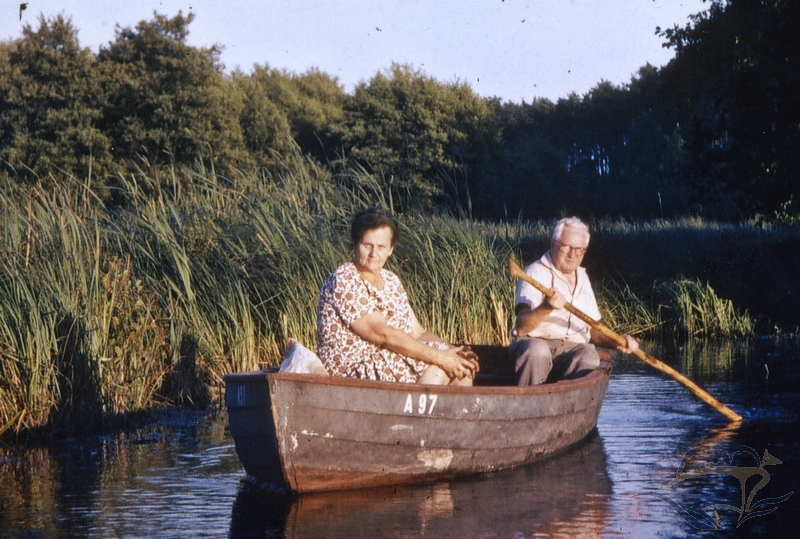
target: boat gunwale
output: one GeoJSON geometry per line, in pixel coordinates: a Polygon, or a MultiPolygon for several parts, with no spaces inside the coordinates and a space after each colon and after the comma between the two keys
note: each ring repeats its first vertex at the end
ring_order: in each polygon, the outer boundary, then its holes
{"type": "Polygon", "coordinates": [[[341,376],[327,376],[323,375],[279,372],[275,368],[263,370],[232,373],[223,376],[226,383],[253,383],[266,382],[268,378],[275,378],[277,382],[283,380],[344,387],[409,391],[413,387],[415,392],[434,391],[439,393],[517,395],[533,395],[571,392],[592,386],[609,377],[614,365],[610,360],[601,360],[600,366],[585,376],[573,379],[564,379],[556,382],[530,386],[500,385],[485,385],[463,386],[421,384],[372,380],[341,376]]]}

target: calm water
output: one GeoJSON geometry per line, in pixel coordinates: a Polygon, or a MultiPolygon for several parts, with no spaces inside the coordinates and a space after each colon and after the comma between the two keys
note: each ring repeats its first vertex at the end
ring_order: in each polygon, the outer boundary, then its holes
{"type": "Polygon", "coordinates": [[[669,350],[646,346],[647,351],[682,370],[712,394],[747,418],[741,428],[728,429],[724,418],[674,382],[633,358],[618,359],[596,433],[574,450],[528,467],[489,476],[420,486],[308,496],[292,499],[248,485],[225,427],[225,417],[191,413],[169,414],[156,426],[121,435],[66,440],[47,447],[0,449],[0,537],[48,538],[65,537],[430,537],[484,538],[573,537],[667,537],[786,536],[800,527],[800,356],[797,343],[781,346],[759,341],[750,346],[669,350]]]}

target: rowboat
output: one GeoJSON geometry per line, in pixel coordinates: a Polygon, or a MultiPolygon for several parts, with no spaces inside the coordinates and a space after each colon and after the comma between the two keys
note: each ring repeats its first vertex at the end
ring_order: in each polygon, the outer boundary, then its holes
{"type": "Polygon", "coordinates": [[[413,483],[494,471],[522,465],[556,454],[581,441],[594,429],[608,385],[612,363],[603,359],[601,366],[583,377],[528,387],[516,387],[507,357],[507,348],[498,346],[472,346],[480,358],[481,369],[473,387],[438,386],[384,382],[332,376],[280,372],[276,369],[229,374],[224,377],[229,426],[240,459],[250,479],[296,492],[330,491],[413,483]]]}

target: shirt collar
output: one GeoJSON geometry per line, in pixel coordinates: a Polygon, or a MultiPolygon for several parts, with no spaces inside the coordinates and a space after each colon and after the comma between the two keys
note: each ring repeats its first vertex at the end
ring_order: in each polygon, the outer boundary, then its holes
{"type": "MultiPolygon", "coordinates": [[[[553,264],[551,256],[549,250],[541,257],[541,263],[546,267],[552,271],[555,276],[567,283],[569,283],[567,275],[562,272],[556,268],[553,264]]],[[[584,274],[585,276],[585,268],[579,266],[576,270],[576,275],[577,281],[579,284],[582,280],[584,274]]]]}

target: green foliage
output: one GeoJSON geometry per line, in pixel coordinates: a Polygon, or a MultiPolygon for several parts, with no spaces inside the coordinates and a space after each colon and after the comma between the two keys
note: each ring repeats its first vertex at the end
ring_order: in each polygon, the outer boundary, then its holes
{"type": "Polygon", "coordinates": [[[507,260],[514,253],[510,243],[484,233],[476,223],[461,221],[448,217],[410,217],[401,229],[402,240],[393,256],[392,267],[402,278],[410,299],[422,324],[450,342],[463,343],[510,343],[510,331],[513,321],[513,286],[505,270],[507,260]]]}
{"type": "Polygon", "coordinates": [[[77,430],[92,427],[123,412],[142,410],[150,406],[168,366],[167,319],[156,300],[154,291],[133,274],[130,255],[115,252],[109,241],[120,231],[109,224],[103,214],[91,209],[95,201],[84,197],[86,191],[57,189],[49,196],[36,191],[32,196],[4,192],[3,247],[4,256],[0,276],[4,306],[0,328],[0,338],[5,344],[0,362],[1,379],[11,382],[0,394],[0,411],[4,417],[10,405],[25,412],[22,424],[28,426],[49,424],[54,428],[77,430]]]}
{"type": "Polygon", "coordinates": [[[152,22],[141,22],[137,27],[118,30],[116,40],[94,57],[89,50],[79,47],[76,28],[61,16],[51,20],[40,19],[40,28],[35,31],[26,25],[21,39],[0,46],[0,54],[5,60],[0,65],[0,156],[7,170],[19,177],[31,179],[75,175],[79,177],[104,176],[129,167],[141,157],[151,171],[163,163],[203,161],[207,166],[217,165],[223,173],[252,164],[252,158],[246,153],[238,115],[242,107],[236,92],[229,92],[218,62],[216,49],[197,49],[184,44],[193,15],[169,18],[156,14],[152,22]]]}
{"type": "Polygon", "coordinates": [[[6,171],[17,172],[21,179],[47,178],[49,174],[61,171],[73,172],[83,177],[91,176],[92,167],[102,166],[109,161],[109,138],[101,126],[102,106],[105,96],[101,73],[90,51],[79,46],[76,30],[68,19],[58,16],[50,21],[40,17],[40,28],[34,31],[28,24],[23,27],[23,37],[15,42],[0,44],[0,143],[0,161],[6,171]]]}
{"type": "Polygon", "coordinates": [[[360,163],[385,182],[405,205],[429,208],[446,195],[456,196],[445,178],[466,177],[470,164],[477,158],[476,151],[497,138],[498,134],[492,123],[492,110],[487,102],[474,94],[468,85],[462,83],[442,84],[409,66],[394,64],[387,73],[374,76],[369,83],[360,84],[345,105],[344,119],[339,134],[349,157],[360,163]]]}
{"type": "Polygon", "coordinates": [[[521,214],[543,218],[558,210],[566,190],[552,189],[554,185],[567,186],[567,172],[563,153],[549,134],[550,128],[549,120],[553,117],[555,105],[547,99],[527,104],[518,105],[510,103],[496,106],[496,116],[498,125],[502,126],[502,146],[488,157],[484,168],[478,171],[483,176],[488,176],[492,181],[477,181],[473,179],[472,186],[475,214],[481,216],[514,216],[521,214]]]}
{"type": "Polygon", "coordinates": [[[238,122],[241,105],[235,93],[229,93],[218,60],[217,48],[199,49],[189,46],[185,42],[193,15],[184,16],[180,13],[171,19],[156,13],[152,22],[141,21],[135,28],[118,29],[115,40],[99,52],[97,61],[108,69],[114,89],[107,100],[104,112],[104,131],[110,136],[116,157],[132,159],[141,154],[151,167],[164,162],[190,163],[199,159],[209,166],[215,163],[229,169],[250,164],[250,158],[243,150],[243,136],[238,122]]]}
{"type": "Polygon", "coordinates": [[[247,149],[261,165],[275,162],[275,154],[284,155],[294,150],[294,145],[299,144],[307,153],[325,159],[330,151],[337,150],[338,142],[332,132],[341,120],[345,93],[335,80],[316,70],[311,70],[301,76],[256,65],[251,75],[234,73],[233,84],[242,94],[244,102],[240,119],[247,149]]]}
{"type": "MultiPolygon", "coordinates": [[[[351,254],[347,239],[348,217],[358,208],[376,205],[391,209],[391,201],[378,181],[357,169],[335,176],[296,150],[281,163],[282,174],[267,177],[264,173],[235,177],[233,186],[201,171],[171,169],[168,174],[146,171],[118,179],[120,205],[107,212],[87,184],[68,187],[58,183],[52,191],[6,189],[3,193],[2,249],[5,255],[0,266],[0,343],[0,425],[24,429],[42,426],[72,430],[96,427],[126,413],[142,410],[162,402],[208,404],[224,373],[276,364],[288,336],[314,346],[318,289],[328,274],[351,254]]],[[[420,217],[408,222],[409,246],[396,260],[409,282],[420,314],[447,337],[461,342],[507,338],[510,284],[499,268],[508,249],[486,241],[474,230],[445,219],[433,221],[420,217]],[[423,293],[429,280],[440,283],[432,293],[423,293]],[[458,288],[452,288],[454,270],[460,273],[458,288]],[[475,300],[475,290],[487,302],[475,300]]]]}
{"type": "Polygon", "coordinates": [[[529,104],[505,104],[497,107],[497,119],[503,130],[502,153],[492,163],[491,175],[496,178],[484,187],[487,196],[481,198],[479,215],[491,216],[519,214],[537,218],[557,217],[566,213],[601,216],[628,216],[634,218],[649,218],[685,213],[688,191],[674,176],[674,170],[687,158],[679,137],[675,134],[673,113],[669,107],[660,107],[658,73],[652,66],[644,66],[628,86],[616,87],[607,82],[601,82],[583,97],[573,94],[555,103],[545,100],[536,100],[529,104]]]}
{"type": "MultiPolygon", "coordinates": [[[[20,189],[8,184],[2,192],[0,295],[0,428],[47,427],[74,430],[111,422],[117,417],[166,402],[204,404],[214,400],[225,373],[277,364],[288,336],[315,346],[316,301],[320,285],[337,265],[351,256],[347,219],[357,209],[372,205],[394,210],[392,198],[380,181],[360,169],[345,169],[336,174],[296,149],[280,162],[280,173],[240,174],[227,181],[200,169],[172,168],[165,172],[144,170],[118,178],[119,205],[105,207],[89,184],[55,185],[52,190],[20,189]]],[[[403,280],[421,322],[452,342],[508,343],[514,288],[504,269],[508,256],[543,250],[553,223],[548,221],[490,224],[439,215],[407,213],[400,216],[402,233],[390,266],[403,280]]],[[[753,324],[701,280],[667,280],[659,295],[644,296],[640,288],[599,284],[597,288],[606,322],[625,332],[696,337],[750,334],[753,324]]],[[[590,258],[600,257],[610,244],[609,235],[619,238],[618,256],[633,242],[646,243],[635,229],[671,233],[672,223],[596,226],[590,258]]],[[[720,242],[711,223],[694,223],[695,243],[676,235],[691,257],[720,242]]],[[[648,276],[657,275],[672,268],[655,262],[648,276]]],[[[608,278],[610,270],[591,274],[608,278]]]]}
{"type": "Polygon", "coordinates": [[[797,200],[800,162],[796,151],[800,121],[797,55],[798,2],[711,1],[709,10],[692,17],[689,25],[657,32],[676,50],[676,58],[662,69],[644,65],[628,84],[616,86],[602,80],[585,95],[517,104],[478,97],[465,82],[442,83],[409,66],[395,64],[346,95],[336,79],[314,69],[299,75],[257,64],[252,73],[223,74],[217,48],[195,48],[185,44],[194,15],[158,15],[131,28],[118,28],[115,39],[95,55],[78,44],[76,29],[64,17],[40,21],[38,31],[26,26],[20,39],[0,45],[0,161],[14,181],[61,181],[66,177],[91,178],[92,184],[115,187],[119,177],[142,168],[152,177],[174,165],[214,171],[228,178],[263,168],[269,178],[297,148],[336,175],[358,167],[378,180],[397,208],[431,210],[441,207],[480,219],[549,218],[570,214],[647,219],[694,215],[734,222],[754,214],[771,215],[793,196],[797,200]]]}
{"type": "Polygon", "coordinates": [[[240,121],[242,128],[245,146],[259,166],[264,166],[274,162],[276,156],[291,150],[291,130],[287,114],[269,96],[264,86],[269,75],[264,68],[256,67],[253,75],[247,76],[236,72],[233,79],[236,90],[240,92],[243,103],[240,115],[240,121]]]}
{"type": "Polygon", "coordinates": [[[720,337],[727,338],[753,335],[754,322],[747,312],[741,313],[735,308],[732,301],[720,298],[709,284],[693,280],[679,278],[661,285],[659,292],[667,296],[669,303],[666,308],[670,311],[668,316],[672,318],[675,333],[691,337],[720,337]]]}
{"type": "Polygon", "coordinates": [[[664,97],[682,113],[680,132],[691,158],[680,171],[695,189],[695,199],[707,208],[715,208],[716,216],[727,217],[756,212],[770,213],[791,196],[799,194],[796,178],[800,175],[800,162],[795,154],[800,135],[800,112],[796,97],[800,92],[800,83],[798,79],[800,40],[796,28],[800,15],[800,4],[790,1],[756,2],[749,0],[713,0],[708,11],[692,18],[692,25],[664,30],[661,34],[676,51],[676,59],[662,72],[662,81],[669,91],[664,97]]]}
{"type": "Polygon", "coordinates": [[[755,321],[747,311],[742,312],[736,308],[731,300],[720,298],[711,286],[696,279],[676,278],[657,285],[649,300],[643,299],[628,286],[611,281],[603,285],[599,292],[603,321],[618,332],[641,336],[666,338],[675,337],[683,339],[727,339],[753,336],[755,329],[755,321]]]}
{"type": "Polygon", "coordinates": [[[784,225],[800,224],[800,203],[794,200],[793,195],[788,200],[780,204],[779,209],[774,212],[773,218],[776,223],[784,225]]]}
{"type": "Polygon", "coordinates": [[[639,336],[648,336],[657,335],[664,330],[665,326],[660,307],[654,308],[650,302],[641,297],[626,283],[621,283],[611,280],[595,286],[603,322],[618,333],[639,336]]]}

